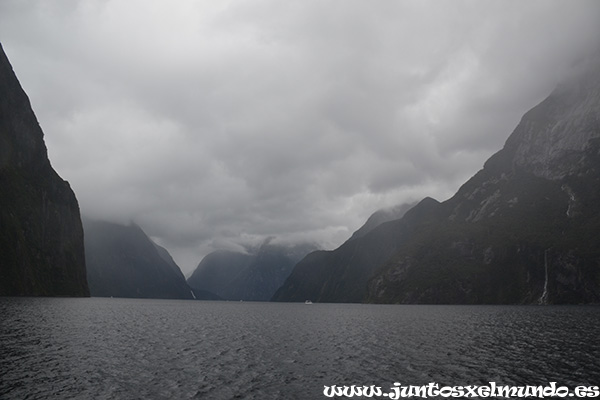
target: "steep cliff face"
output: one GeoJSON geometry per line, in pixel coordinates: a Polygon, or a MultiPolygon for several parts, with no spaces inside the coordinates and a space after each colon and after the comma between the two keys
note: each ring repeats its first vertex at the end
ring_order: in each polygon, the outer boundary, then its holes
{"type": "Polygon", "coordinates": [[[428,303],[514,303],[541,304],[564,303],[599,303],[600,298],[600,66],[597,59],[589,62],[565,81],[544,101],[526,113],[502,149],[488,160],[483,169],[461,187],[452,198],[442,203],[430,202],[413,207],[402,219],[385,223],[331,252],[307,257],[298,264],[286,282],[276,294],[273,300],[302,301],[302,297],[331,302],[428,303]]]}
{"type": "Polygon", "coordinates": [[[268,301],[289,275],[294,265],[308,253],[315,250],[315,246],[306,244],[292,245],[285,245],[273,244],[268,240],[257,249],[244,253],[228,251],[218,251],[208,254],[200,263],[188,280],[188,284],[196,290],[205,290],[216,294],[224,299],[231,300],[258,301],[268,301]]]}
{"type": "Polygon", "coordinates": [[[0,295],[29,296],[89,296],[89,291],[87,286],[82,227],[78,203],[68,183],[62,180],[52,168],[48,159],[42,131],[33,112],[28,98],[21,87],[3,50],[0,45],[0,188],[0,276],[0,295]]]}
{"type": "Polygon", "coordinates": [[[592,139],[597,138],[600,127],[599,115],[600,77],[597,71],[600,67],[600,63],[597,58],[582,64],[580,68],[559,85],[547,99],[527,113],[508,140],[503,150],[512,160],[513,166],[547,179],[560,179],[580,172],[585,153],[592,139]]]}
{"type": "Polygon", "coordinates": [[[504,148],[489,159],[482,170],[460,188],[456,195],[439,206],[440,219],[421,237],[413,239],[392,256],[370,280],[367,300],[375,302],[426,303],[600,303],[600,70],[596,60],[563,83],[545,100],[526,114],[507,141],[504,148]]]}
{"type": "Polygon", "coordinates": [[[139,226],[132,224],[127,226],[101,221],[96,221],[84,218],[86,260],[89,285],[92,296],[105,297],[152,298],[179,299],[193,299],[194,296],[181,271],[166,250],[152,242],[139,226]]]}

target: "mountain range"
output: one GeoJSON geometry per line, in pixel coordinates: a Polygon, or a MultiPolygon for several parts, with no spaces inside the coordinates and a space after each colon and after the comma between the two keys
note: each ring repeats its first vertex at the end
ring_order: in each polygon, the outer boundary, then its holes
{"type": "Polygon", "coordinates": [[[42,131],[29,102],[0,44],[0,267],[0,295],[57,296],[102,296],[187,299],[200,298],[207,299],[342,302],[466,304],[569,304],[600,303],[600,56],[585,59],[546,99],[525,114],[502,148],[485,162],[484,166],[449,199],[441,202],[431,198],[377,212],[338,249],[330,251],[317,250],[311,245],[282,246],[269,239],[259,247],[242,252],[220,251],[207,255],[187,281],[167,250],[157,245],[135,224],[123,225],[85,219],[82,227],[78,203],[68,183],[60,178],[49,162],[42,131]]]}
{"type": "Polygon", "coordinates": [[[312,244],[300,244],[290,245],[274,243],[270,237],[255,249],[250,248],[245,252],[239,252],[224,250],[215,251],[204,257],[187,281],[194,290],[202,290],[214,293],[223,299],[230,300],[259,301],[268,301],[288,276],[295,264],[307,254],[317,248],[312,244]]]}
{"type": "Polygon", "coordinates": [[[428,197],[408,211],[402,218],[383,223],[332,251],[312,253],[299,262],[284,284],[273,297],[273,301],[298,301],[404,303],[500,304],[571,304],[600,302],[600,64],[597,57],[585,61],[544,100],[525,114],[501,150],[494,154],[474,176],[463,185],[453,197],[441,203],[428,197]]]}

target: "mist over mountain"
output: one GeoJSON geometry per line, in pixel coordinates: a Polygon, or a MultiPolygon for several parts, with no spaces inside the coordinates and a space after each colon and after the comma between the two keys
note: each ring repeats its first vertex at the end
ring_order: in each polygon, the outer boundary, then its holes
{"type": "Polygon", "coordinates": [[[357,230],[349,240],[333,251],[317,251],[308,255],[297,264],[288,278],[273,296],[272,301],[303,301],[307,300],[325,302],[361,302],[365,296],[367,288],[365,283],[378,267],[398,250],[398,241],[407,238],[413,231],[418,222],[428,218],[430,211],[439,204],[436,200],[428,198],[412,208],[408,205],[400,205],[391,209],[396,211],[379,211],[373,214],[362,227],[357,230]]]}
{"type": "Polygon", "coordinates": [[[311,301],[403,303],[524,303],[531,304],[600,303],[600,64],[597,57],[586,60],[543,101],[525,114],[503,148],[489,159],[481,170],[463,185],[453,197],[441,203],[427,198],[406,213],[402,219],[381,224],[363,236],[348,242],[332,252],[310,255],[300,262],[273,299],[279,301],[311,301]]]}
{"type": "Polygon", "coordinates": [[[83,222],[85,233],[85,247],[88,279],[91,295],[101,297],[115,297],[181,299],[193,299],[194,295],[186,282],[183,274],[170,255],[167,250],[156,244],[146,235],[140,227],[132,223],[128,226],[102,221],[98,221],[84,218],[83,222]]]}
{"type": "Polygon", "coordinates": [[[231,300],[258,301],[268,301],[289,275],[295,264],[307,254],[316,249],[316,245],[308,244],[302,244],[290,245],[273,243],[271,239],[267,239],[256,249],[248,249],[247,253],[223,250],[213,252],[204,257],[187,281],[194,290],[205,290],[216,294],[224,299],[231,300]]]}
{"type": "Polygon", "coordinates": [[[367,220],[364,225],[360,227],[357,231],[355,231],[349,240],[351,240],[362,237],[364,236],[382,223],[402,218],[406,212],[416,204],[411,203],[409,204],[403,203],[390,208],[382,209],[377,211],[370,216],[367,220]]]}
{"type": "Polygon", "coordinates": [[[70,187],[54,170],[49,162],[42,132],[27,96],[20,84],[3,49],[0,44],[0,277],[0,295],[21,296],[89,296],[84,256],[83,233],[77,199],[70,187]]]}

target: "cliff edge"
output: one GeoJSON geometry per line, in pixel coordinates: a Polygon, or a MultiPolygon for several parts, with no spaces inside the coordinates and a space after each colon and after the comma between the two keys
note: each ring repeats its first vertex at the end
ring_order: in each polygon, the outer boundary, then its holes
{"type": "Polygon", "coordinates": [[[23,90],[1,45],[0,46],[0,276],[0,295],[11,296],[89,296],[86,274],[82,224],[77,200],[68,183],[60,178],[50,164],[41,129],[26,94],[23,90]]]}

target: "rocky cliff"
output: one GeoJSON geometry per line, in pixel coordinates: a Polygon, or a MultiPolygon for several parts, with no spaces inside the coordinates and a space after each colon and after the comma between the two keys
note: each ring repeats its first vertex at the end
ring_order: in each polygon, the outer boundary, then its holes
{"type": "Polygon", "coordinates": [[[91,295],[101,297],[155,298],[174,299],[193,299],[194,295],[185,280],[184,276],[167,251],[153,242],[138,225],[132,224],[127,226],[84,218],[86,262],[88,278],[91,295]]]}
{"type": "Polygon", "coordinates": [[[344,245],[316,263],[307,257],[299,263],[274,300],[302,301],[304,297],[319,301],[362,301],[386,303],[524,303],[528,304],[599,303],[600,298],[600,65],[597,58],[584,64],[538,105],[525,114],[503,148],[486,162],[483,169],[461,187],[456,195],[442,203],[429,200],[416,206],[401,219],[380,225],[363,236],[344,245]]]}
{"type": "Polygon", "coordinates": [[[82,227],[77,200],[68,183],[60,178],[50,165],[41,129],[35,116],[27,96],[21,87],[3,50],[0,45],[0,268],[0,295],[25,296],[88,296],[82,227]]]}

